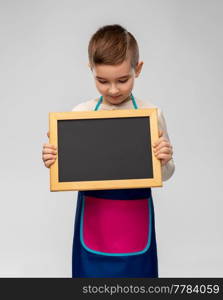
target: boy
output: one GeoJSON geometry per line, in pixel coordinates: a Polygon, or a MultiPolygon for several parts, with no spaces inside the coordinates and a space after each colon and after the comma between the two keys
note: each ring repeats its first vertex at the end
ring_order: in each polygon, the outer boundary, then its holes
{"type": "MultiPolygon", "coordinates": [[[[73,254],[72,277],[158,277],[158,268],[153,201],[150,187],[141,189],[130,189],[87,191],[78,192],[73,248],[73,254]]],[[[154,107],[153,104],[136,99],[132,93],[134,81],[141,73],[143,62],[139,60],[139,52],[137,43],[133,35],[120,25],[109,25],[101,28],[92,36],[88,46],[89,66],[93,74],[97,90],[102,94],[100,98],[81,103],[74,107],[72,111],[93,110],[133,109],[154,107]]],[[[175,168],[172,156],[173,152],[168,135],[165,120],[162,113],[158,108],[159,138],[153,146],[156,157],[161,160],[163,181],[168,180],[172,175],[175,168]]],[[[57,152],[55,146],[44,143],[42,155],[45,166],[49,168],[55,161],[57,152]]]]}

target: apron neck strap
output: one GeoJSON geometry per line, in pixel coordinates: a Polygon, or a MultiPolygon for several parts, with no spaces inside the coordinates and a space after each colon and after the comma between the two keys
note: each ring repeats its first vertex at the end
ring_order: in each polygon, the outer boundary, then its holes
{"type": "MultiPolygon", "coordinates": [[[[99,107],[103,100],[103,96],[100,96],[100,97],[96,105],[94,111],[95,109],[95,111],[99,109],[99,107]]],[[[131,94],[131,98],[133,105],[135,109],[138,109],[138,107],[136,103],[136,101],[132,93],[131,94]]]]}

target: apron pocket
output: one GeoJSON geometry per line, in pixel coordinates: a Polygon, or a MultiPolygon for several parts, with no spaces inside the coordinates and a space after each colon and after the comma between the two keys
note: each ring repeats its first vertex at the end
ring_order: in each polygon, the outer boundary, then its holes
{"type": "Polygon", "coordinates": [[[121,200],[116,200],[99,198],[88,196],[84,196],[83,199],[81,218],[81,242],[85,249],[96,254],[113,255],[126,255],[139,254],[146,250],[149,246],[151,226],[149,221],[151,221],[149,199],[121,200]]]}

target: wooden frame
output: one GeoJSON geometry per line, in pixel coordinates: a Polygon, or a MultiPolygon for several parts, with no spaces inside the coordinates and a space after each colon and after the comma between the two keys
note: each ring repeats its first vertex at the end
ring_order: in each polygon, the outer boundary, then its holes
{"type": "MultiPolygon", "coordinates": [[[[88,190],[96,190],[133,188],[162,187],[161,169],[161,165],[160,161],[155,156],[151,148],[153,171],[153,178],[114,180],[81,181],[73,182],[58,182],[58,160],[59,152],[55,162],[50,168],[50,189],[51,191],[88,190]]],[[[106,110],[96,111],[90,111],[58,112],[53,113],[49,113],[49,118],[50,144],[54,145],[58,148],[57,124],[58,120],[84,119],[105,118],[142,117],[149,117],[148,119],[150,122],[150,126],[151,146],[158,138],[158,127],[157,108],[149,108],[151,109],[123,110],[114,110],[110,111],[106,110]]]]}

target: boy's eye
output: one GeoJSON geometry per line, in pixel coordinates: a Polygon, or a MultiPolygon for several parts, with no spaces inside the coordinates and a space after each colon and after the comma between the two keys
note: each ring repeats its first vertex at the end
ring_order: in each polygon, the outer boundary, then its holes
{"type": "MultiPolygon", "coordinates": [[[[119,80],[119,83],[124,83],[128,81],[128,79],[124,80],[119,80]]],[[[106,84],[107,82],[108,81],[104,81],[98,80],[101,84],[106,84]]]]}

